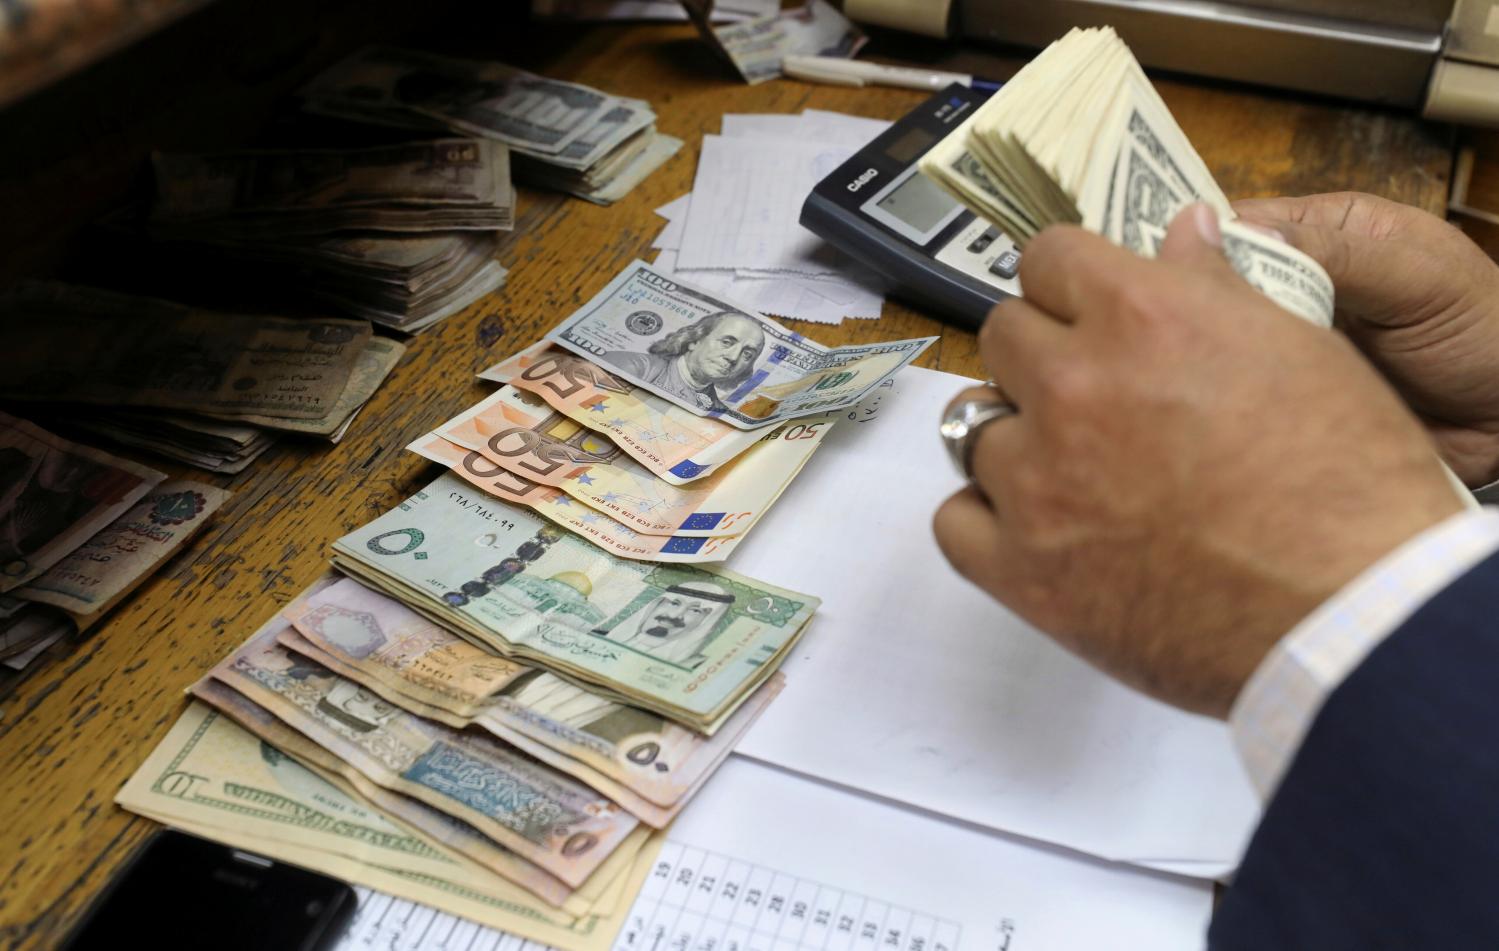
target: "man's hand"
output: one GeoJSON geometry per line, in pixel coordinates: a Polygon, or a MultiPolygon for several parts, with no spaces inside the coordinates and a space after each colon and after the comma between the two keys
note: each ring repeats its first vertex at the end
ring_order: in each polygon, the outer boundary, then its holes
{"type": "Polygon", "coordinates": [[[1237,202],[1234,208],[1246,221],[1272,228],[1323,265],[1335,284],[1338,326],[1368,355],[1426,422],[1445,460],[1469,486],[1485,485],[1499,478],[1499,266],[1457,229],[1438,218],[1414,208],[1369,195],[1342,193],[1237,202]]]}
{"type": "Polygon", "coordinates": [[[1250,288],[1221,257],[1216,217],[1195,205],[1173,222],[1158,260],[1145,260],[1077,228],[1048,228],[1027,247],[1020,274],[1027,298],[997,305],[980,333],[980,352],[998,387],[1020,407],[1018,415],[989,423],[975,437],[973,484],[947,501],[936,514],[934,530],[943,551],[960,572],[1026,619],[1110,674],[1178,706],[1223,717],[1264,653],[1308,613],[1383,554],[1462,508],[1419,423],[1345,339],[1292,316],[1250,288]]]}

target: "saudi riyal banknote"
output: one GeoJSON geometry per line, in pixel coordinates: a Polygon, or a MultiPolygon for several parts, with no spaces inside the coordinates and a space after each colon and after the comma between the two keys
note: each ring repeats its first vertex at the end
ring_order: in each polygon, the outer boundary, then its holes
{"type": "MultiPolygon", "coordinates": [[[[383,687],[401,696],[382,694],[393,702],[456,727],[479,725],[507,738],[525,737],[614,779],[665,810],[681,806],[722,761],[785,681],[778,673],[713,738],[704,737],[647,711],[614,702],[541,670],[530,671],[497,687],[490,676],[445,676],[440,692],[433,692],[430,656],[439,652],[459,656],[479,649],[387,596],[350,580],[342,580],[299,599],[282,611],[298,633],[346,669],[339,672],[370,687],[383,687]],[[405,642],[426,645],[420,654],[397,654],[390,645],[405,642]],[[434,699],[442,706],[427,706],[434,699]]],[[[551,760],[559,768],[578,775],[563,761],[551,760]]]]}
{"type": "Polygon", "coordinates": [[[637,259],[598,294],[545,337],[688,410],[748,430],[815,413],[834,412],[855,405],[877,385],[917,358],[937,337],[830,348],[812,342],[747,307],[656,270],[653,266],[637,259]]]}
{"type": "Polygon", "coordinates": [[[0,592],[7,592],[34,580],[115,521],[165,478],[163,473],[92,448],[65,440],[27,421],[0,412],[0,592]]]}
{"type": "Polygon", "coordinates": [[[605,513],[575,501],[573,497],[559,488],[534,482],[490,461],[478,452],[468,450],[437,436],[427,435],[410,444],[407,449],[429,460],[443,465],[470,484],[505,502],[525,506],[618,557],[661,562],[705,563],[725,560],[739,543],[740,535],[706,537],[646,534],[605,513]]]}
{"type": "MultiPolygon", "coordinates": [[[[555,947],[603,951],[609,942],[596,936],[620,912],[619,903],[607,892],[624,890],[641,860],[640,855],[596,895],[569,899],[572,912],[551,905],[374,805],[340,779],[305,764],[278,745],[239,724],[232,716],[201,702],[189,705],[172,729],[116,796],[118,805],[174,827],[264,855],[323,871],[345,880],[399,895],[555,947]]],[[[214,685],[245,714],[262,721],[287,746],[307,743],[268,714],[219,685],[214,685]]]]}
{"type": "Polygon", "coordinates": [[[836,419],[833,414],[803,418],[770,431],[738,458],[714,474],[685,486],[672,485],[628,458],[614,443],[563,415],[534,394],[505,385],[483,401],[434,430],[433,435],[482,455],[485,459],[527,479],[562,489],[568,496],[645,534],[701,536],[740,535],[748,531],[804,466],[836,419]]]}
{"type": "Polygon", "coordinates": [[[400,597],[410,607],[506,655],[538,660],[569,679],[597,686],[607,696],[650,709],[710,735],[779,664],[818,605],[818,599],[706,566],[653,564],[618,558],[527,512],[489,498],[450,473],[443,475],[397,508],[335,542],[335,564],[400,597]]]}
{"type": "Polygon", "coordinates": [[[605,435],[653,473],[671,484],[682,485],[708,476],[758,442],[764,433],[742,430],[684,409],[570,352],[543,341],[479,373],[480,378],[509,384],[542,397],[548,404],[582,426],[605,435]]]}
{"type": "Polygon", "coordinates": [[[225,489],[190,480],[168,480],[157,485],[135,504],[27,584],[15,590],[16,597],[66,610],[83,630],[145,580],[199,530],[231,494],[225,489]]]}
{"type": "Polygon", "coordinates": [[[258,634],[213,669],[209,676],[234,689],[382,787],[409,796],[464,822],[574,888],[582,884],[635,827],[636,821],[597,793],[502,743],[415,717],[312,662],[293,655],[278,644],[273,631],[258,634]]]}

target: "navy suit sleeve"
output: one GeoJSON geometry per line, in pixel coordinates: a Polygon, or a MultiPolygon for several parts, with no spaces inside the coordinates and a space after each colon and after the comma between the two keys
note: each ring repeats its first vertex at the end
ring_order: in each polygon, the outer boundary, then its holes
{"type": "Polygon", "coordinates": [[[1499,949],[1499,557],[1486,560],[1433,598],[1383,643],[1330,695],[1275,793],[1210,927],[1209,946],[1217,951],[1307,948],[1499,949]]]}

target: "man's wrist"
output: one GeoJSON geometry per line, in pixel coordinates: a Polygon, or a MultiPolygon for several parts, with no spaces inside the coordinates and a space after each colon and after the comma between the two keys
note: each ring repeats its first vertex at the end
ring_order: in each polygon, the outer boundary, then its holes
{"type": "Polygon", "coordinates": [[[1311,613],[1274,646],[1247,681],[1230,711],[1229,721],[1240,757],[1261,796],[1268,799],[1329,694],[1387,637],[1430,598],[1499,547],[1499,509],[1480,509],[1459,513],[1415,536],[1375,563],[1311,613]]]}

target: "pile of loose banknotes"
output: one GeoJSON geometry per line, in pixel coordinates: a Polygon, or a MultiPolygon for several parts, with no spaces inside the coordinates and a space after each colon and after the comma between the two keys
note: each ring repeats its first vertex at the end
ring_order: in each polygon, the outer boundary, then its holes
{"type": "Polygon", "coordinates": [[[733,22],[718,24],[720,9],[733,5],[715,4],[714,0],[681,0],[681,5],[705,42],[730,64],[746,83],[753,85],[782,76],[783,59],[793,55],[851,58],[867,43],[868,37],[828,0],[809,0],[794,8],[780,9],[778,4],[754,16],[733,18],[733,22]]]}
{"type": "Polygon", "coordinates": [[[52,643],[88,629],[170,558],[230,496],[227,491],[191,480],[169,480],[159,471],[62,438],[24,420],[0,412],[0,661],[10,670],[0,674],[0,681],[21,670],[52,643]]]}
{"type": "Polygon", "coordinates": [[[254,275],[246,284],[309,300],[320,312],[346,314],[352,319],[227,314],[83,286],[32,283],[0,295],[0,322],[8,345],[0,355],[0,399],[45,404],[45,419],[211,471],[237,474],[285,434],[338,442],[406,350],[403,344],[371,334],[371,322],[406,333],[418,333],[501,287],[508,272],[494,259],[502,232],[514,226],[516,197],[512,177],[607,204],[627,193],[680,148],[681,141],[658,133],[650,105],[493,63],[465,61],[412,51],[371,47],[315,77],[298,95],[309,113],[405,130],[394,143],[348,148],[272,149],[154,156],[155,194],[148,208],[126,208],[100,222],[100,230],[172,274],[254,275]],[[77,340],[110,341],[109,346],[78,348],[77,340]]]}
{"type": "Polygon", "coordinates": [[[27,406],[27,415],[156,453],[213,472],[238,473],[269,448],[280,434],[291,434],[337,442],[404,353],[403,344],[373,334],[368,320],[330,318],[302,318],[213,312],[159,300],[74,285],[38,282],[22,284],[0,295],[0,322],[6,345],[0,349],[0,399],[27,406]]]}
{"type": "Polygon", "coordinates": [[[607,945],[643,878],[662,830],[705,783],[784,684],[778,669],[819,605],[819,598],[752,579],[719,566],[810,460],[832,426],[926,348],[934,338],[828,349],[754,311],[636,261],[540,342],[479,374],[502,384],[490,397],[420,437],[409,448],[448,470],[405,502],[333,544],[332,571],[291,602],[190,690],[198,701],[118,797],[122,805],[169,824],[317,868],[559,947],[582,950],[607,945]]]}
{"type": "Polygon", "coordinates": [[[396,140],[354,148],[276,148],[200,154],[159,154],[154,157],[155,197],[148,210],[126,209],[101,223],[105,234],[149,237],[157,258],[226,273],[252,271],[256,279],[299,291],[325,307],[409,333],[420,332],[502,286],[508,273],[495,259],[500,232],[513,229],[516,199],[512,178],[609,205],[626,194],[680,149],[681,141],[655,131],[655,115],[648,103],[533,74],[500,63],[462,60],[411,50],[368,47],[308,82],[297,97],[306,113],[356,124],[385,127],[396,140]]]}

